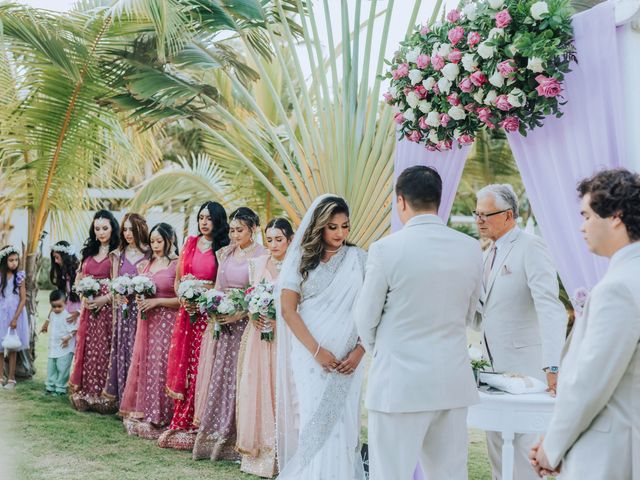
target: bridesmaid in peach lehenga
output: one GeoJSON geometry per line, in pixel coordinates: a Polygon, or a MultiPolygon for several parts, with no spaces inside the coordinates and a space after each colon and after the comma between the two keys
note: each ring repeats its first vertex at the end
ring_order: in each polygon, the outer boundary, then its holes
{"type": "MultiPolygon", "coordinates": [[[[261,333],[276,326],[274,321],[262,317],[257,321],[249,321],[242,340],[238,364],[237,421],[237,431],[236,450],[242,454],[241,471],[261,477],[272,478],[276,473],[275,416],[275,396],[276,350],[274,341],[262,340],[261,333]]],[[[270,254],[249,260],[250,284],[255,285],[263,281],[276,283],[290,240],[293,236],[292,226],[286,219],[277,218],[270,221],[265,229],[266,241],[270,254]]]]}

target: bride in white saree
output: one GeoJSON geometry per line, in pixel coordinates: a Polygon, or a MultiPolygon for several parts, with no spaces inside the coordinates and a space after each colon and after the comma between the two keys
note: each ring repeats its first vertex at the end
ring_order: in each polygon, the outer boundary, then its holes
{"type": "Polygon", "coordinates": [[[364,474],[359,445],[361,391],[364,371],[361,362],[365,349],[359,344],[352,310],[364,278],[365,253],[361,249],[345,244],[349,229],[348,206],[342,198],[331,195],[325,195],[316,199],[305,216],[287,253],[280,276],[276,294],[278,345],[276,396],[277,452],[281,480],[364,480],[364,474]]]}

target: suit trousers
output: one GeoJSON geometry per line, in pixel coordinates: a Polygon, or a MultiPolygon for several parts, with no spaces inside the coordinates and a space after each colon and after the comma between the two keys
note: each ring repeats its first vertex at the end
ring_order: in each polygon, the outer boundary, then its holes
{"type": "MultiPolygon", "coordinates": [[[[514,450],[514,467],[513,478],[519,480],[540,480],[530,463],[528,456],[531,449],[537,442],[540,438],[540,434],[516,434],[513,442],[514,450]]],[[[486,432],[487,445],[490,463],[492,468],[492,480],[502,480],[502,452],[503,440],[500,432],[486,432]]]]}
{"type": "Polygon", "coordinates": [[[369,431],[369,456],[370,480],[411,480],[416,466],[419,461],[427,479],[467,480],[467,466],[468,448],[467,417],[467,407],[455,409],[410,413],[386,413],[375,411],[369,411],[368,427],[369,431]]]}

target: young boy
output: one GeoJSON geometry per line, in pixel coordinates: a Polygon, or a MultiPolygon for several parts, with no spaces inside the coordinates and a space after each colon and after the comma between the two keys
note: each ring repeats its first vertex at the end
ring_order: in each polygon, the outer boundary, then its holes
{"type": "Polygon", "coordinates": [[[45,385],[47,393],[59,395],[66,394],[68,381],[75,348],[75,336],[77,328],[76,323],[68,323],[69,314],[66,310],[66,294],[59,290],[53,290],[50,295],[50,301],[51,311],[47,320],[42,327],[41,332],[46,334],[51,324],[51,331],[49,337],[49,344],[47,378],[45,385]]]}

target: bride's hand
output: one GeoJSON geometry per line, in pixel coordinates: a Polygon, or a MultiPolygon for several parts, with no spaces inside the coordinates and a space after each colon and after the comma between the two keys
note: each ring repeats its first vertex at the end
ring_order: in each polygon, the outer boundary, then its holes
{"type": "Polygon", "coordinates": [[[347,356],[342,362],[340,362],[336,369],[338,373],[349,375],[353,373],[357,368],[364,355],[364,349],[358,344],[347,356]]]}
{"type": "Polygon", "coordinates": [[[338,365],[340,363],[333,354],[329,351],[321,347],[315,357],[315,359],[323,368],[326,372],[330,372],[334,370],[338,365]]]}

